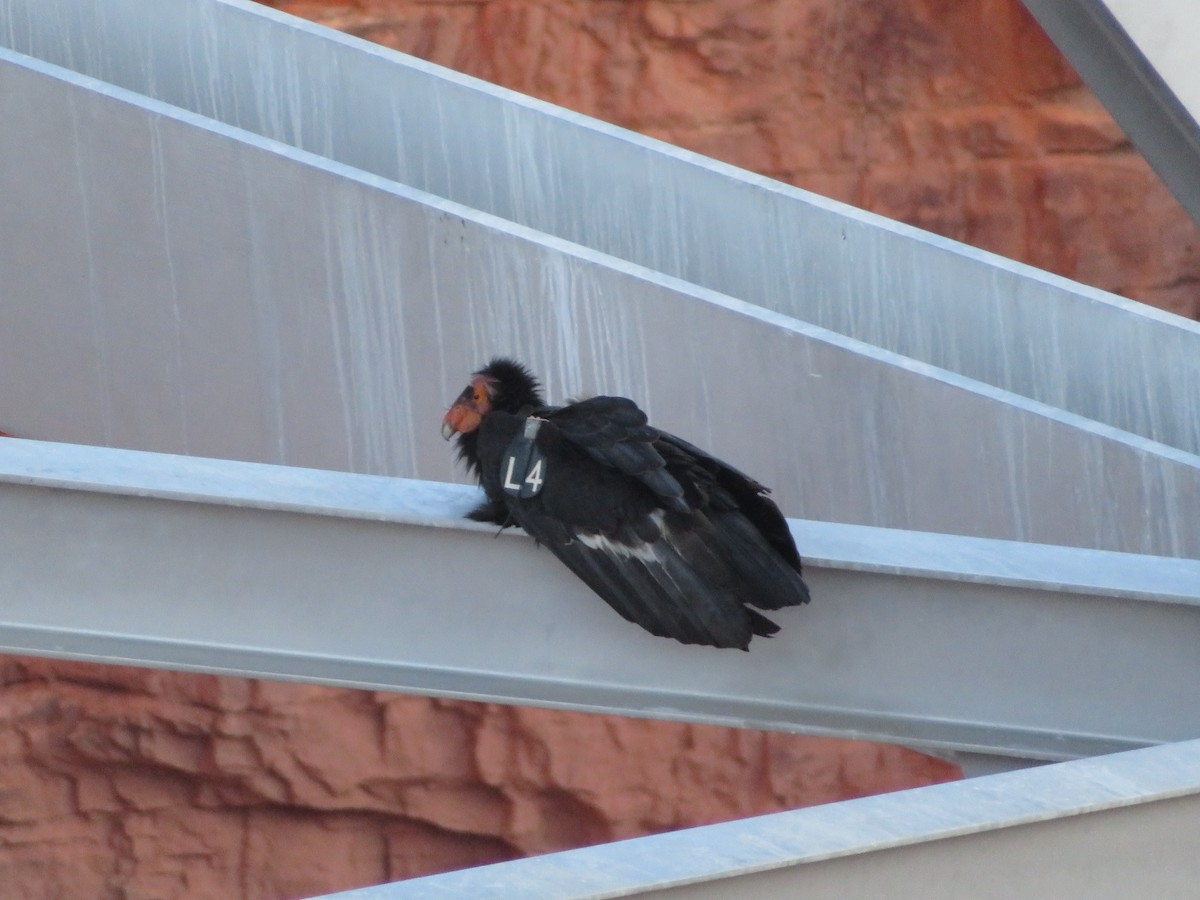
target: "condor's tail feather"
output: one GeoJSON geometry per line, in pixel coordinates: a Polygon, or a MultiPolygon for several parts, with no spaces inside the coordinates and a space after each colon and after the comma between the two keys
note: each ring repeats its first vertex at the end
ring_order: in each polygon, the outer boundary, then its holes
{"type": "Polygon", "coordinates": [[[808,588],[801,575],[769,546],[758,529],[740,512],[731,511],[713,514],[714,524],[734,568],[741,580],[743,601],[761,609],[774,610],[808,603],[811,599],[808,588]]]}

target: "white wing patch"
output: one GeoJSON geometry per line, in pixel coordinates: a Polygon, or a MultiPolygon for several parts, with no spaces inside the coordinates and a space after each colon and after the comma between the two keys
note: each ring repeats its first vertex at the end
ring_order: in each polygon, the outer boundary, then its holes
{"type": "MultiPolygon", "coordinates": [[[[586,533],[581,532],[575,535],[575,540],[592,550],[599,550],[616,557],[637,559],[643,562],[655,562],[659,560],[654,545],[643,542],[633,545],[618,541],[598,532],[586,533]]],[[[666,533],[663,510],[656,510],[649,515],[661,533],[666,533]]]]}

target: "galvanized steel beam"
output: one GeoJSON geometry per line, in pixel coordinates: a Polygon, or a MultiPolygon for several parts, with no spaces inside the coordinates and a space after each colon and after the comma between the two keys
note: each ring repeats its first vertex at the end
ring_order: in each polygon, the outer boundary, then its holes
{"type": "Polygon", "coordinates": [[[478,900],[591,900],[628,896],[686,898],[805,898],[886,897],[898,900],[954,900],[969,896],[1114,898],[1191,896],[1200,880],[1200,857],[1194,851],[1200,832],[1200,742],[1190,742],[861,799],[620,842],[329,895],[322,900],[433,900],[468,897],[478,900]]]}
{"type": "MultiPolygon", "coordinates": [[[[240,0],[115,0],[86,4],[65,0],[0,0],[0,44],[188,111],[709,289],[784,313],[832,331],[1188,452],[1200,454],[1200,326],[972,248],[931,235],[240,0]]],[[[1195,170],[1196,154],[1156,137],[1145,146],[1148,156],[1185,177],[1195,170]]],[[[1165,98],[1137,83],[1130,110],[1160,109],[1165,98]]],[[[1098,70],[1124,86],[1128,69],[1103,60],[1098,70]]],[[[1030,3],[1031,7],[1090,9],[1091,3],[1030,3]]]]}
{"type": "Polygon", "coordinates": [[[1200,680],[1200,562],[800,521],[793,523],[816,601],[809,607],[776,614],[783,633],[745,653],[687,647],[649,635],[620,618],[526,536],[464,521],[460,516],[478,498],[475,489],[351,474],[3,439],[0,453],[0,649],[9,652],[396,690],[404,692],[890,741],[933,750],[1010,756],[1012,763],[1069,758],[1200,736],[1200,706],[1194,692],[1178,688],[1200,680]]]}
{"type": "MultiPolygon", "coordinates": [[[[452,477],[451,452],[436,435],[441,413],[471,370],[496,351],[517,353],[544,376],[551,398],[598,392],[628,394],[644,404],[657,424],[704,445],[772,486],[785,511],[805,518],[1200,558],[1200,458],[540,233],[18,54],[0,52],[0,278],[6,297],[0,308],[0,428],[31,437],[441,480],[452,477]]],[[[1105,380],[1102,354],[1087,371],[1105,380]]],[[[1174,400],[1148,404],[1166,414],[1174,400]]]]}

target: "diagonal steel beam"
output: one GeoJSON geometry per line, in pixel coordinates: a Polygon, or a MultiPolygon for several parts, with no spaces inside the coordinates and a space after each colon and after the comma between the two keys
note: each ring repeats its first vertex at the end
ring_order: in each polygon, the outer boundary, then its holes
{"type": "Polygon", "coordinates": [[[783,634],[744,653],[690,648],[650,636],[620,619],[531,540],[457,518],[477,497],[472,488],[348,474],[6,439],[0,443],[0,648],[9,652],[387,689],[415,693],[881,740],[930,749],[1032,760],[1063,759],[1200,736],[1200,702],[1177,687],[1200,678],[1200,562],[802,521],[793,522],[816,600],[811,608],[780,614],[783,634]]]}
{"type": "MultiPolygon", "coordinates": [[[[72,0],[0,0],[0,45],[375,176],[411,187],[702,287],[784,313],[843,335],[1194,454],[1200,454],[1200,325],[740,170],[241,0],[112,0],[84,5],[72,0]]],[[[1181,175],[1195,171],[1195,152],[1177,153],[1177,142],[1162,142],[1161,153],[1181,175]]],[[[1151,108],[1161,95],[1137,93],[1131,109],[1151,108]]],[[[1096,3],[1030,3],[1031,7],[1091,7],[1096,3]]],[[[1112,67],[1113,79],[1125,85],[1125,68],[1112,67]]]]}
{"type": "MultiPolygon", "coordinates": [[[[1200,457],[666,276],[0,48],[0,278],[6,297],[0,308],[0,428],[25,436],[441,480],[451,478],[451,456],[434,427],[467,373],[495,352],[517,353],[543,375],[552,398],[599,392],[626,394],[646,406],[656,424],[703,445],[772,486],[786,513],[815,519],[1200,558],[1200,457]]],[[[1167,415],[1172,400],[1141,404],[1167,415]]]]}

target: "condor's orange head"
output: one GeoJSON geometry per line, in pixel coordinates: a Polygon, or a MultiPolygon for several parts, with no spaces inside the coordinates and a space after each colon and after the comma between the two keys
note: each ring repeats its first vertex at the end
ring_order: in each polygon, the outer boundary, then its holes
{"type": "Polygon", "coordinates": [[[442,436],[448,439],[454,435],[469,435],[476,431],[487,414],[494,411],[516,414],[542,407],[544,403],[537,379],[521,364],[509,358],[496,357],[473,375],[469,383],[443,417],[442,436]]]}
{"type": "Polygon", "coordinates": [[[478,428],[483,418],[491,409],[496,386],[495,379],[481,372],[474,375],[444,416],[441,430],[443,438],[448,440],[456,434],[464,434],[473,432],[478,428]]]}

